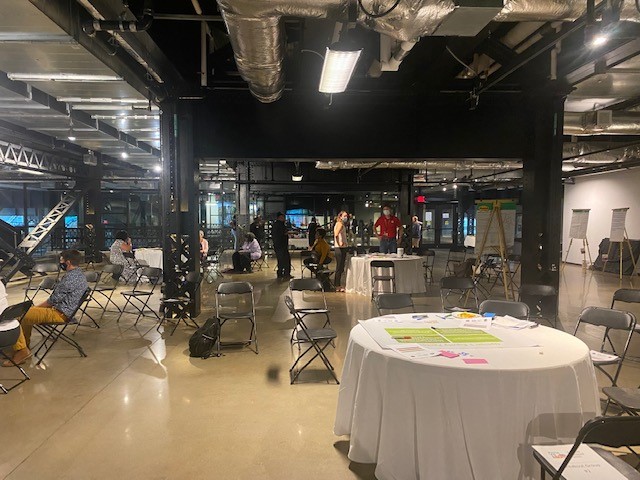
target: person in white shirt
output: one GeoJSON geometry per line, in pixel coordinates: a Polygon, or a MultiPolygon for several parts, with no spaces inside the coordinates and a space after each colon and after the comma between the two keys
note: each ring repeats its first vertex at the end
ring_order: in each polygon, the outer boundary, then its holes
{"type": "Polygon", "coordinates": [[[251,261],[259,259],[262,255],[261,248],[253,233],[246,233],[244,238],[245,240],[240,250],[234,253],[232,257],[233,267],[234,273],[241,273],[245,271],[251,273],[251,261]]]}

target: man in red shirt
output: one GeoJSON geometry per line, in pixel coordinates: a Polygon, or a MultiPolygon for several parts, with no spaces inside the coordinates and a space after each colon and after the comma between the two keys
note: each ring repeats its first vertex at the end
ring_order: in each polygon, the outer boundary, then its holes
{"type": "Polygon", "coordinates": [[[383,215],[379,217],[374,226],[374,229],[380,241],[380,252],[385,254],[388,253],[397,253],[397,241],[401,238],[402,232],[402,226],[400,221],[397,217],[393,215],[389,205],[383,205],[383,215]]]}

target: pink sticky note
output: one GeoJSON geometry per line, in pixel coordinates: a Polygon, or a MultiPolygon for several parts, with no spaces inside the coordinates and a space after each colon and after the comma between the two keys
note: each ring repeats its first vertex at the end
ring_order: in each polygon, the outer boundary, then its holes
{"type": "Polygon", "coordinates": [[[489,362],[485,359],[479,358],[464,358],[463,361],[467,364],[486,364],[489,362]]]}
{"type": "Polygon", "coordinates": [[[455,358],[459,356],[458,354],[450,351],[446,351],[442,350],[439,352],[440,356],[447,358],[455,358]]]}

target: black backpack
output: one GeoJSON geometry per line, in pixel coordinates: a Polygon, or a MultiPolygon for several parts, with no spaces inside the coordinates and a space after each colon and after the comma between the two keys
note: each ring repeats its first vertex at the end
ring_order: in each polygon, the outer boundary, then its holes
{"type": "Polygon", "coordinates": [[[207,320],[203,326],[199,327],[189,340],[189,347],[190,357],[194,357],[207,358],[211,355],[216,343],[219,339],[220,327],[220,320],[216,317],[212,317],[207,320]]]}

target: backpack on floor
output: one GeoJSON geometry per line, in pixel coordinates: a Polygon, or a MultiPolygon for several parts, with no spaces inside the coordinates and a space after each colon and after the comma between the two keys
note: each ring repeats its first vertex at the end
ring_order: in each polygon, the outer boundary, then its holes
{"type": "Polygon", "coordinates": [[[220,320],[216,317],[211,317],[206,321],[204,325],[197,329],[191,337],[189,341],[189,347],[190,357],[194,357],[207,358],[211,355],[216,343],[219,339],[220,325],[220,320]]]}

